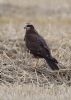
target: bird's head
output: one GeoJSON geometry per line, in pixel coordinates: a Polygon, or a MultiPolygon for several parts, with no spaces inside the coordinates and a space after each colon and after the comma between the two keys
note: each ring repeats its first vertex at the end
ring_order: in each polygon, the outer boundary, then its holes
{"type": "Polygon", "coordinates": [[[34,30],[34,26],[32,24],[28,24],[23,28],[26,29],[27,31],[30,30],[34,30]]]}

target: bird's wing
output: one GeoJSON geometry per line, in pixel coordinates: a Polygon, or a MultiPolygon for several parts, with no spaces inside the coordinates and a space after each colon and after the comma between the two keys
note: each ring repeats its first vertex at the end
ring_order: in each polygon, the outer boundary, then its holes
{"type": "Polygon", "coordinates": [[[47,51],[50,56],[50,50],[45,41],[40,35],[38,38],[37,36],[37,41],[40,45],[41,46],[47,51]]]}
{"type": "Polygon", "coordinates": [[[27,45],[29,46],[27,46],[30,51],[34,54],[38,54],[43,57],[50,56],[51,54],[49,49],[45,41],[40,35],[36,34],[32,33],[34,34],[28,34],[28,35],[27,39],[28,43],[27,45]]]}

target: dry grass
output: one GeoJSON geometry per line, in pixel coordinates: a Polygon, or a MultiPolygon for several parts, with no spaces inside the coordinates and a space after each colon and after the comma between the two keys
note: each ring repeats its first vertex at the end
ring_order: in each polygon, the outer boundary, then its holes
{"type": "Polygon", "coordinates": [[[34,86],[30,85],[27,85],[29,86],[25,85],[21,86],[21,85],[8,86],[8,87],[4,85],[0,86],[0,92],[1,90],[0,95],[0,100],[24,100],[22,99],[27,100],[48,100],[46,99],[51,100],[70,100],[71,96],[70,94],[71,90],[71,88],[70,88],[65,85],[64,84],[60,86],[56,86],[52,84],[53,85],[51,85],[48,87],[43,88],[37,87],[33,85],[34,86]]]}
{"type": "Polygon", "coordinates": [[[24,40],[24,32],[22,26],[19,26],[15,24],[6,24],[4,25],[0,25],[4,27],[1,27],[0,40],[0,56],[1,68],[1,81],[4,82],[14,83],[17,82],[18,84],[21,83],[33,83],[37,84],[38,83],[39,85],[48,84],[48,80],[49,81],[52,83],[54,83],[61,84],[65,82],[66,83],[70,83],[71,78],[70,73],[71,73],[70,66],[71,59],[70,52],[70,44],[71,40],[67,37],[63,37],[63,35],[57,38],[54,37],[58,36],[60,35],[54,35],[48,34],[46,38],[46,42],[48,38],[48,43],[50,46],[52,54],[56,57],[61,64],[59,65],[60,69],[64,69],[65,70],[55,71],[56,72],[49,71],[46,62],[45,63],[44,59],[41,59],[37,67],[36,68],[36,73],[35,71],[34,64],[38,61],[34,58],[28,53],[26,51],[24,40]],[[37,78],[38,76],[38,80],[37,78]]]}
{"type": "MultiPolygon", "coordinates": [[[[47,100],[47,98],[50,100],[70,100],[71,96],[70,95],[71,88],[69,87],[71,84],[71,68],[70,64],[71,60],[71,44],[70,35],[48,34],[47,36],[45,33],[45,31],[43,35],[42,32],[41,33],[44,37],[50,46],[53,56],[57,58],[60,63],[64,64],[60,66],[60,71],[56,71],[52,72],[48,67],[44,59],[41,59],[35,71],[34,67],[34,63],[38,61],[34,58],[31,57],[33,56],[26,52],[25,44],[23,40],[24,36],[23,24],[16,24],[10,23],[6,24],[1,24],[0,27],[0,84],[1,84],[0,88],[1,92],[0,93],[0,99],[3,100],[23,100],[23,98],[26,100],[47,100]],[[44,34],[46,35],[47,37],[45,38],[44,34]]],[[[40,28],[40,32],[42,29],[42,25],[40,28]]]]}

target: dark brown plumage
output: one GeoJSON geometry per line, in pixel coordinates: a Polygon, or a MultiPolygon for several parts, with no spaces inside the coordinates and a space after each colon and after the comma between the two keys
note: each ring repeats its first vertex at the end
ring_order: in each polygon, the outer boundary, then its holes
{"type": "Polygon", "coordinates": [[[35,56],[33,57],[44,58],[52,70],[59,70],[58,65],[57,67],[58,61],[56,59],[51,56],[50,50],[45,41],[38,33],[35,29],[33,25],[29,24],[28,24],[24,27],[26,30],[26,32],[24,40],[25,40],[26,46],[28,49],[29,51],[30,49],[30,53],[31,53],[35,56]]]}

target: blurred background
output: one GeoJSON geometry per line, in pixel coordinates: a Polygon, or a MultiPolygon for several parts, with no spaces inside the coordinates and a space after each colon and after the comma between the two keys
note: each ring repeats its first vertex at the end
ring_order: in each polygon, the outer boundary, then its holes
{"type": "Polygon", "coordinates": [[[16,23],[20,25],[21,24],[23,24],[24,26],[24,24],[29,22],[35,24],[36,27],[40,29],[41,33],[42,33],[43,30],[44,34],[47,32],[51,34],[52,33],[56,34],[54,33],[56,33],[60,35],[63,34],[68,33],[66,34],[71,33],[71,0],[37,0],[39,1],[35,0],[28,0],[30,1],[26,0],[0,0],[0,21],[1,25],[3,23],[12,23],[16,24],[16,23]]]}

